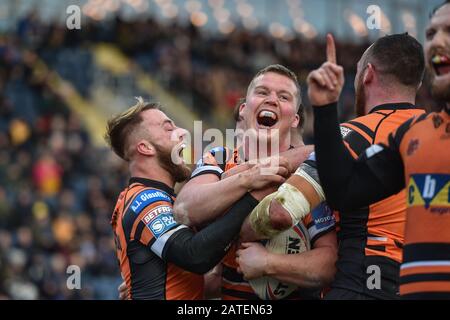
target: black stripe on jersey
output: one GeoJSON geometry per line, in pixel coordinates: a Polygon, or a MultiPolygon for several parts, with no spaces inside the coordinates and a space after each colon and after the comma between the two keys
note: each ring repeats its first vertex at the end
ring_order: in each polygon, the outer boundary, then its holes
{"type": "Polygon", "coordinates": [[[260,300],[258,296],[256,294],[252,293],[235,290],[230,289],[223,287],[221,288],[222,294],[223,295],[231,296],[233,297],[248,300],[260,300]]]}
{"type": "Polygon", "coordinates": [[[355,131],[353,129],[344,139],[349,145],[352,150],[358,155],[360,155],[366,149],[371,145],[369,141],[366,140],[362,135],[355,131]]]}
{"type": "Polygon", "coordinates": [[[450,292],[421,292],[417,293],[413,293],[401,295],[402,299],[411,300],[450,300],[450,292]]]}
{"type": "Polygon", "coordinates": [[[403,245],[404,247],[403,243],[399,242],[401,241],[395,240],[394,241],[395,244],[398,248],[403,249],[403,245]]]}
{"type": "Polygon", "coordinates": [[[243,275],[238,273],[236,270],[236,269],[224,265],[223,267],[222,274],[223,278],[231,282],[240,283],[246,283],[248,282],[243,279],[243,275]]]}
{"type": "Polygon", "coordinates": [[[404,246],[403,257],[403,263],[411,262],[435,260],[450,260],[450,243],[416,243],[414,244],[408,244],[404,246]]]}
{"type": "Polygon", "coordinates": [[[138,225],[135,232],[134,239],[139,241],[141,237],[143,230],[145,226],[145,225],[141,220],[138,224],[138,225]]]}
{"type": "Polygon", "coordinates": [[[134,223],[137,217],[138,216],[131,211],[132,210],[127,210],[124,215],[122,221],[122,226],[124,231],[124,235],[127,243],[131,242],[130,241],[131,231],[134,223]]]}
{"type": "MultiPolygon", "coordinates": [[[[355,121],[350,121],[346,122],[348,123],[356,127],[357,127],[367,134],[372,140],[375,138],[375,133],[369,128],[365,125],[359,122],[355,121]]],[[[345,123],[341,125],[345,126],[345,123]]],[[[353,132],[355,131],[353,130],[352,130],[353,132]]]]}
{"type": "Polygon", "coordinates": [[[367,245],[366,247],[369,249],[377,251],[385,252],[386,250],[386,246],[380,245],[367,245]]]}
{"type": "MultiPolygon", "coordinates": [[[[397,148],[399,148],[401,141],[406,133],[412,125],[426,119],[428,114],[425,113],[417,117],[413,117],[406,121],[401,125],[399,126],[395,132],[394,141],[397,148]]],[[[392,135],[391,133],[390,136],[392,135]]]]}
{"type": "Polygon", "coordinates": [[[394,110],[401,110],[418,109],[422,109],[411,103],[404,102],[400,102],[402,103],[388,103],[376,106],[368,113],[372,113],[385,114],[379,111],[394,110]]]}
{"type": "Polygon", "coordinates": [[[446,281],[450,282],[450,273],[427,273],[425,274],[413,274],[405,276],[401,276],[400,279],[400,285],[404,285],[404,284],[421,282],[430,281],[446,281]]]}
{"type": "Polygon", "coordinates": [[[374,131],[374,138],[373,136],[372,141],[372,142],[370,143],[375,144],[375,140],[376,136],[378,130],[381,125],[381,123],[391,115],[395,113],[397,111],[395,110],[393,111],[392,112],[388,114],[384,114],[384,116],[378,123],[374,131]]]}

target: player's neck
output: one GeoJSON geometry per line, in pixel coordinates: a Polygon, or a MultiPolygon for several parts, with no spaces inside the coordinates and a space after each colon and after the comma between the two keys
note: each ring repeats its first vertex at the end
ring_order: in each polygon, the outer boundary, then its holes
{"type": "Polygon", "coordinates": [[[366,113],[369,113],[372,109],[376,107],[384,104],[403,103],[409,103],[414,105],[415,103],[415,96],[405,95],[396,95],[392,96],[374,97],[371,99],[367,99],[366,104],[366,113]]]}
{"type": "Polygon", "coordinates": [[[142,162],[135,161],[137,162],[130,161],[129,170],[132,177],[139,177],[153,180],[161,182],[165,184],[171,188],[174,188],[175,182],[171,174],[166,170],[160,166],[156,159],[150,161],[142,162]]]}

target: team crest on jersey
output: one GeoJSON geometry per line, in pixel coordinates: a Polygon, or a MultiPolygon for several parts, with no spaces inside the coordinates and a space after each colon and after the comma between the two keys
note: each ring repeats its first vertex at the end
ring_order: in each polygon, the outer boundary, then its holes
{"type": "Polygon", "coordinates": [[[450,211],[450,175],[446,174],[415,174],[410,177],[408,188],[408,206],[423,206],[427,209],[431,207],[432,212],[444,213],[450,211]]]}
{"type": "Polygon", "coordinates": [[[176,222],[171,214],[161,214],[146,225],[156,238],[158,238],[166,232],[179,224],[176,222]]]}

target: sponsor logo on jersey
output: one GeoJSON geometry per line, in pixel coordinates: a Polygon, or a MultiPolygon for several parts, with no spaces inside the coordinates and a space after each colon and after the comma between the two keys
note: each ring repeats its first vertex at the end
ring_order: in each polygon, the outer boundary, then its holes
{"type": "Polygon", "coordinates": [[[340,130],[342,138],[345,138],[348,134],[352,132],[353,131],[349,128],[342,126],[340,126],[340,130]]]}
{"type": "Polygon", "coordinates": [[[172,206],[162,205],[154,208],[147,213],[145,215],[142,219],[141,221],[145,224],[147,224],[157,217],[159,215],[165,213],[172,213],[172,206]]]}
{"type": "Polygon", "coordinates": [[[166,194],[163,192],[159,190],[153,189],[149,189],[151,190],[147,190],[143,191],[136,196],[131,205],[131,208],[134,213],[138,214],[147,206],[152,203],[159,201],[164,201],[172,203],[172,199],[166,194]]]}
{"type": "Polygon", "coordinates": [[[174,227],[178,225],[178,223],[174,220],[172,215],[163,213],[159,215],[154,219],[147,224],[147,226],[152,233],[157,238],[174,227]]]}
{"type": "Polygon", "coordinates": [[[407,201],[409,206],[423,206],[428,209],[432,206],[431,210],[433,211],[444,213],[437,209],[443,207],[445,212],[449,212],[450,206],[450,175],[446,174],[416,174],[411,176],[408,185],[408,197],[407,201]]]}
{"type": "Polygon", "coordinates": [[[334,215],[332,211],[327,204],[323,202],[317,206],[312,212],[312,217],[317,228],[318,229],[324,228],[335,224],[335,219],[334,215]]]}

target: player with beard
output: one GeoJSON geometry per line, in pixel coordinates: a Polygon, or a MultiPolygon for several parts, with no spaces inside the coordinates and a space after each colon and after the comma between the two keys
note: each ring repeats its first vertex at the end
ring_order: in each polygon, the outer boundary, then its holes
{"type": "MultiPolygon", "coordinates": [[[[258,201],[247,192],[228,210],[227,214],[197,233],[188,227],[173,220],[174,184],[185,180],[190,175],[190,171],[181,158],[181,153],[186,146],[184,140],[187,131],[177,127],[160,109],[159,104],[145,103],[140,97],[137,104],[126,111],[112,118],[108,123],[106,139],[116,154],[128,162],[131,177],[128,186],[120,194],[111,219],[121,273],[127,288],[128,299],[203,299],[203,274],[210,270],[223,258],[232,241],[238,234],[244,219],[258,201]]],[[[283,176],[276,174],[259,175],[255,172],[251,172],[249,181],[256,181],[262,179],[267,182],[282,181],[283,176]]],[[[286,172],[287,168],[271,168],[273,172],[286,172]]]]}
{"type": "Polygon", "coordinates": [[[427,68],[430,74],[433,97],[446,103],[442,111],[415,117],[402,124],[384,143],[376,144],[365,150],[356,161],[347,150],[341,137],[337,119],[337,111],[336,104],[344,82],[343,69],[333,61],[328,69],[321,68],[321,72],[337,80],[337,84],[331,88],[327,87],[316,74],[309,77],[309,94],[311,102],[314,106],[316,150],[320,178],[329,204],[334,208],[344,211],[352,210],[375,202],[397,193],[407,186],[405,237],[402,263],[400,269],[400,295],[405,298],[420,299],[450,299],[450,200],[449,196],[450,178],[450,41],[450,3],[448,0],[433,13],[426,32],[425,53],[427,68]]]}
{"type": "MultiPolygon", "coordinates": [[[[414,105],[417,91],[420,87],[424,72],[423,48],[417,40],[406,34],[396,34],[380,38],[366,50],[358,63],[355,81],[355,107],[358,118],[341,124],[341,132],[346,146],[355,159],[367,148],[373,144],[386,142],[389,134],[393,132],[404,122],[412,117],[421,115],[425,112],[414,105]]],[[[366,207],[362,207],[355,210],[342,210],[336,216],[338,224],[339,258],[337,262],[337,273],[326,299],[394,299],[398,298],[400,264],[402,260],[402,249],[404,241],[404,224],[406,216],[406,191],[402,192],[366,207]],[[379,287],[375,288],[367,285],[368,280],[373,274],[367,270],[373,265],[379,266],[382,276],[379,287]]]]}
{"type": "MultiPolygon", "coordinates": [[[[356,101],[356,112],[360,117],[341,125],[341,132],[347,147],[355,158],[372,144],[386,141],[389,133],[393,132],[398,126],[411,117],[425,113],[414,105],[416,93],[420,86],[424,70],[423,47],[413,38],[405,33],[380,38],[366,50],[358,63],[355,81],[356,101]]],[[[406,206],[405,191],[367,207],[336,213],[338,224],[339,258],[336,265],[337,272],[326,299],[394,299],[398,297],[398,277],[402,254],[406,206]],[[371,265],[379,266],[383,275],[379,288],[371,291],[366,285],[368,277],[372,274],[366,272],[371,265]]],[[[270,264],[266,262],[271,256],[264,248],[258,247],[258,252],[261,257],[256,263],[247,249],[239,251],[241,270],[248,279],[270,270],[270,264]]],[[[270,203],[263,200],[250,215],[251,220],[257,212],[260,217],[269,204],[269,216],[279,216],[278,220],[286,222],[289,227],[292,223],[289,214],[284,205],[286,196],[281,200],[279,194],[272,194],[270,203]]],[[[311,191],[318,194],[312,187],[310,192],[298,175],[294,175],[285,183],[293,186],[309,200],[309,207],[313,208],[318,202],[313,199],[311,191]]],[[[298,168],[311,177],[317,176],[316,165],[313,155],[298,168]]],[[[334,40],[329,36],[327,45],[330,57],[335,55],[334,40]]],[[[327,73],[321,73],[319,78],[331,87],[336,79],[327,77],[327,73]]],[[[256,222],[251,225],[258,232],[261,228],[256,222]]]]}

